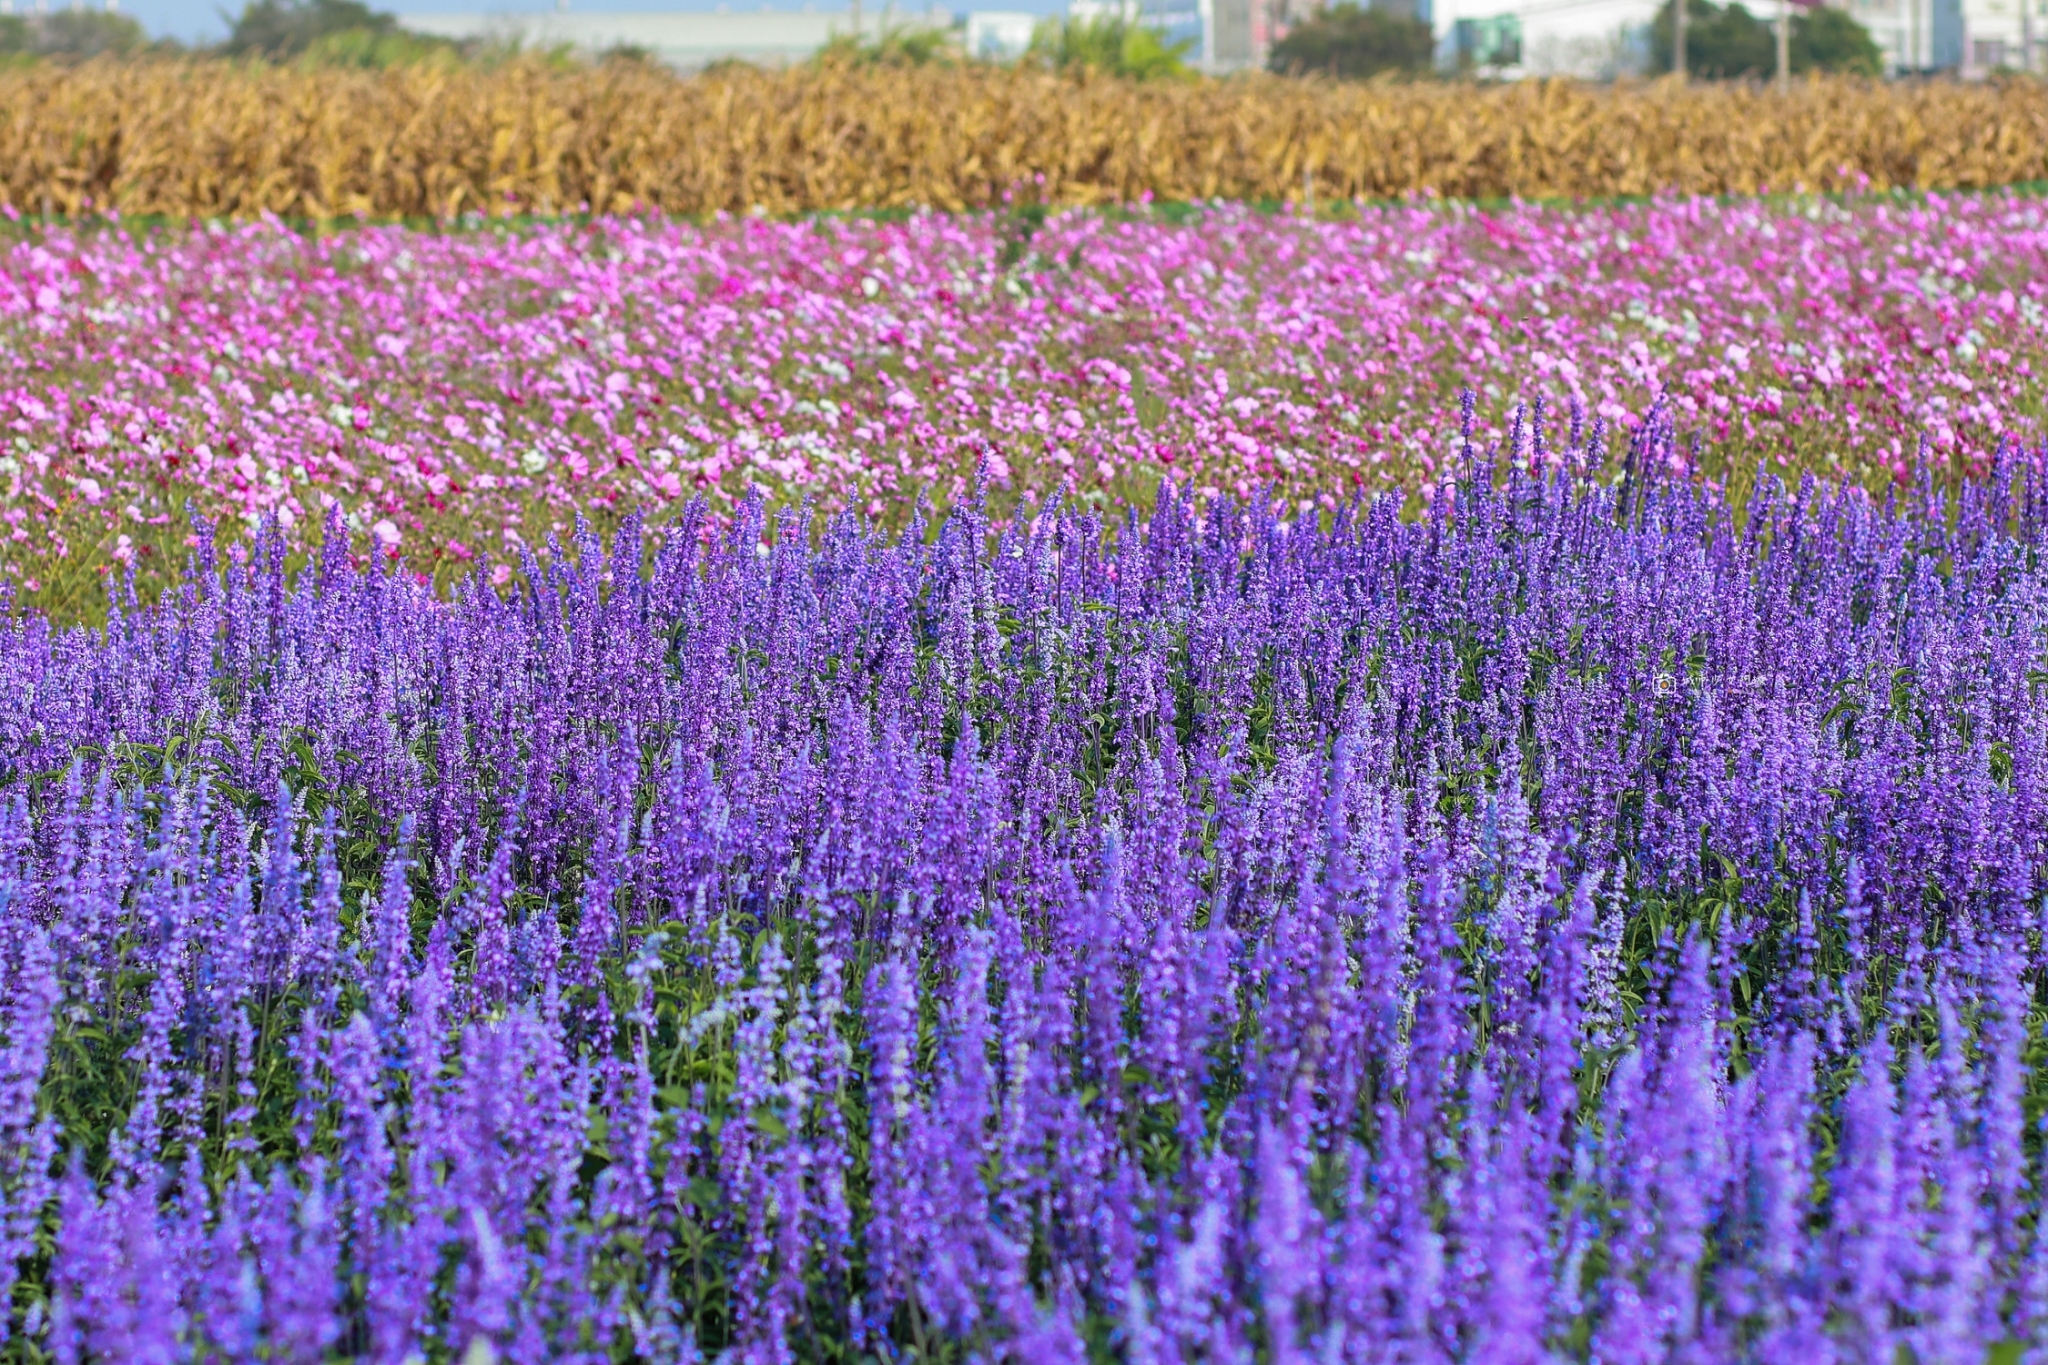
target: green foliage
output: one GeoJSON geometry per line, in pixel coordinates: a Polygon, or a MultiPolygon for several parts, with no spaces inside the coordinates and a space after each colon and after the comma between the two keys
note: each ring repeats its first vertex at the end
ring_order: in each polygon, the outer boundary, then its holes
{"type": "Polygon", "coordinates": [[[819,53],[815,60],[821,64],[903,68],[953,64],[963,57],[952,29],[938,26],[906,26],[887,29],[872,39],[864,39],[848,34],[836,35],[819,53]]]}
{"type": "Polygon", "coordinates": [[[47,58],[85,59],[100,56],[131,56],[151,46],[139,22],[127,14],[68,8],[31,16],[0,15],[0,60],[47,58]]]}
{"type": "Polygon", "coordinates": [[[620,42],[603,49],[596,57],[600,63],[655,64],[657,60],[654,50],[643,45],[620,42]]]}
{"type": "Polygon", "coordinates": [[[1055,19],[1039,24],[1027,56],[1060,71],[1090,70],[1138,80],[1187,78],[1191,73],[1184,60],[1193,43],[1184,40],[1168,43],[1151,27],[1117,18],[1055,19]]]}
{"type": "Polygon", "coordinates": [[[402,30],[381,30],[359,27],[324,34],[314,40],[301,55],[301,60],[312,65],[378,69],[433,63],[456,64],[461,58],[460,49],[452,40],[416,34],[402,30]]]}
{"type": "Polygon", "coordinates": [[[1435,42],[1429,22],[1344,0],[1294,27],[1271,49],[1270,69],[1283,74],[1321,73],[1344,78],[1366,78],[1386,72],[1422,72],[1432,67],[1435,42]]]}
{"type": "Polygon", "coordinates": [[[37,46],[41,55],[86,58],[105,55],[129,56],[148,46],[146,35],[139,22],[131,16],[114,12],[65,9],[38,16],[32,27],[37,34],[37,46]]]}
{"type": "Polygon", "coordinates": [[[442,37],[413,33],[402,28],[393,14],[374,10],[360,0],[248,0],[222,50],[231,55],[256,55],[276,60],[295,59],[311,66],[377,70],[425,64],[452,65],[475,58],[488,58],[494,53],[442,37]]]}
{"type": "MultiPolygon", "coordinates": [[[[701,1161],[723,1128],[741,1125],[764,1152],[789,1152],[824,1135],[871,1133],[878,1098],[863,1004],[880,941],[864,937],[846,957],[812,929],[816,907],[794,888],[754,904],[728,899],[707,936],[682,933],[659,899],[634,906],[650,923],[626,929],[598,979],[563,989],[563,1010],[628,1020],[610,1054],[622,1060],[645,1047],[656,1124],[667,1128],[689,1112],[701,1122],[703,1148],[676,1134],[667,1159],[701,1161]],[[845,1002],[823,1020],[824,1037],[854,1062],[839,1091],[796,1087],[797,1002],[825,997],[845,1002]],[[761,1037],[766,1101],[745,1101],[739,1076],[743,1029],[761,1037]]],[[[1816,978],[1847,990],[1858,1038],[1886,1029],[1902,1055],[1944,1045],[1945,1026],[1931,1005],[1898,1008],[1894,962],[1858,960],[1844,924],[1830,920],[1801,945],[1802,908],[1792,891],[1748,888],[1730,861],[1703,843],[1700,885],[1682,893],[1619,884],[1602,904],[1619,916],[1617,1004],[1629,1029],[1659,1000],[1690,937],[1725,951],[1724,995],[1733,1077],[1754,1074],[1754,1041],[1769,1023],[1762,992],[1803,951],[1816,978]]],[[[344,1154],[341,1127],[330,1099],[315,1097],[309,1115],[293,1042],[311,1009],[339,1021],[373,1007],[355,983],[324,1002],[295,987],[239,1006],[246,1044],[222,1043],[232,1029],[183,1023],[172,1037],[181,1054],[209,1058],[192,1128],[196,1156],[217,1184],[244,1165],[258,1174],[344,1154]]],[[[154,979],[141,969],[115,975],[94,1006],[61,1013],[38,1100],[63,1125],[66,1153],[98,1181],[110,1178],[109,1156],[144,1090],[143,1021],[154,979]]],[[[1257,1005],[1247,998],[1226,1040],[1212,1044],[1194,1109],[1135,1064],[1105,1079],[1129,1149],[1154,1179],[1185,1169],[1184,1133],[1210,1144],[1249,1080],[1237,1042],[1257,1028],[1257,1005]]],[[[747,1220],[728,1186],[700,1177],[686,1189],[691,1211],[668,1258],[681,1317],[707,1352],[733,1344],[731,1267],[744,1259],[747,1220]]],[[[294,745],[288,785],[312,813],[332,811],[342,903],[338,937],[344,952],[369,953],[361,910],[377,894],[393,831],[363,789],[331,782],[304,741],[294,745]]],[[[158,745],[129,745],[107,755],[114,781],[160,823],[166,784],[205,777],[259,828],[276,818],[268,797],[232,788],[198,758],[223,735],[195,729],[158,745]]],[[[1502,878],[1487,868],[1468,886],[1452,949],[1474,981],[1501,985],[1501,943],[1492,931],[1502,878]]],[[[595,1112],[573,1180],[574,1202],[588,1208],[615,1153],[616,1121],[595,1112]]],[[[1592,1121],[1623,1043],[1580,1058],[1571,1122],[1592,1121]]],[[[415,952],[424,946],[426,925],[475,890],[467,877],[439,895],[422,869],[414,869],[415,952]]],[[[871,1151],[857,1135],[849,1147],[848,1212],[858,1228],[875,1218],[871,1151]]],[[[943,981],[917,978],[914,1053],[930,1066],[943,981]]],[[[1370,1148],[1384,1079],[1370,1074],[1337,1131],[1370,1148]]],[[[832,1302],[863,1288],[866,1263],[857,1258],[836,1272],[810,1271],[805,1295],[832,1302]]],[[[624,1244],[617,1260],[597,1267],[606,1288],[644,1284],[658,1265],[624,1244]]],[[[1485,991],[1467,1001],[1475,1052],[1500,1039],[1485,991]]],[[[432,1070],[388,1075],[388,1102],[403,1110],[435,1076],[432,1070]]],[[[1854,1080],[1854,1048],[1820,1071],[1820,1093],[1838,1095],[1854,1080]]],[[[1079,776],[1123,785],[1112,753],[1092,754],[1079,776]]],[[[143,925],[131,917],[115,928],[120,948],[143,960],[143,925]]],[[[803,1360],[851,1359],[823,1337],[807,1340],[803,1360]]],[[[529,889],[514,895],[521,917],[550,913],[549,902],[529,889]]],[[[2041,1112],[2043,1068],[2029,1070],[2025,1111],[2041,1112]]],[[[1317,1207],[1331,1209],[1345,1182],[1313,1181],[1317,1207]]],[[[652,802],[658,756],[644,753],[641,802],[652,802]]],[[[598,1358],[639,1359],[624,1340],[599,1342],[598,1358]]],[[[187,1155],[184,1134],[163,1133],[168,1166],[187,1155]]],[[[1060,676],[1079,660],[1058,646],[1043,664],[1060,676]]],[[[2008,1343],[1990,1344],[1988,1365],[2020,1360],[2008,1343]]],[[[1046,1230],[1031,1222],[1020,1233],[1044,1256],[1046,1230]]],[[[360,1278],[343,1288],[345,1308],[362,1309],[360,1278]]],[[[311,862],[321,836],[303,827],[301,857],[311,862]]],[[[1812,1119],[1825,1132],[1840,1124],[1831,1104],[1812,1119]]],[[[32,1301],[46,1302],[47,1285],[30,1279],[32,1301]]],[[[1112,660],[1121,642],[1105,637],[1096,644],[1112,660]]],[[[457,1271],[451,1263],[437,1274],[441,1293],[457,1271]]],[[[1274,678],[1266,673],[1257,691],[1270,703],[1274,678]]]]}
{"type": "MultiPolygon", "coordinates": [[[[375,11],[359,0],[248,0],[222,49],[230,55],[259,55],[273,58],[296,57],[308,52],[323,40],[353,33],[378,36],[398,33],[398,21],[392,14],[375,11]]],[[[348,40],[359,43],[365,39],[348,40]]]]}
{"type": "MultiPolygon", "coordinates": [[[[1776,71],[1776,40],[1772,21],[1754,15],[1738,0],[1723,8],[1707,0],[1687,0],[1687,73],[1709,79],[1759,78],[1776,71]]],[[[1791,72],[1826,71],[1875,77],[1882,73],[1881,52],[1865,28],[1844,10],[1821,8],[1792,15],[1788,54],[1791,72]]],[[[1652,69],[1661,72],[1673,70],[1673,0],[1667,0],[1651,24],[1652,69]]]]}
{"type": "MultiPolygon", "coordinates": [[[[1712,79],[1764,76],[1776,69],[1773,37],[1767,24],[1756,18],[1739,0],[1723,8],[1707,0],[1687,0],[1686,69],[1690,76],[1712,79]]],[[[1652,69],[1662,72],[1674,69],[1674,0],[1667,0],[1651,24],[1652,69]]]]}
{"type": "Polygon", "coordinates": [[[1795,14],[1792,19],[1789,44],[1791,69],[1795,72],[1818,70],[1876,78],[1883,74],[1882,51],[1865,28],[1845,10],[1824,7],[1795,14]]]}

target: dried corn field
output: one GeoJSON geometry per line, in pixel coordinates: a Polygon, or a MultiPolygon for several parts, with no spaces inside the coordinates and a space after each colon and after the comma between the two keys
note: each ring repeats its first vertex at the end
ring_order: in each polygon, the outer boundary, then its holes
{"type": "Polygon", "coordinates": [[[226,215],[445,215],[649,207],[678,212],[996,205],[1009,195],[1069,204],[1207,198],[1381,197],[1426,190],[1453,197],[1571,196],[1839,187],[1980,187],[2048,177],[2048,91],[2036,84],[1892,86],[1817,79],[1784,93],[1742,86],[1350,85],[1262,78],[1143,85],[983,67],[890,71],[818,67],[773,72],[741,69],[684,79],[629,63],[568,70],[518,64],[491,69],[307,70],[190,62],[33,68],[0,73],[0,199],[27,211],[226,215]]]}

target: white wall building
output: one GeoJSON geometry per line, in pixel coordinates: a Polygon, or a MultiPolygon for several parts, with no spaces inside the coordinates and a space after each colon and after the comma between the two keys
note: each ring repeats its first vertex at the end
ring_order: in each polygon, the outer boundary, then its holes
{"type": "Polygon", "coordinates": [[[1038,15],[1021,11],[974,11],[967,14],[962,45],[969,56],[979,60],[1010,61],[1022,57],[1029,48],[1039,19],[1038,15]]]}
{"type": "MultiPolygon", "coordinates": [[[[1966,78],[1981,78],[2001,70],[2048,71],[2048,0],[1827,0],[1862,23],[1880,48],[1887,74],[1954,72],[1966,78]]],[[[1598,79],[1645,70],[1649,59],[1648,30],[1662,0],[1467,0],[1434,0],[1434,26],[1441,42],[1449,43],[1457,19],[1516,14],[1523,29],[1523,65],[1502,75],[1566,74],[1598,79]]],[[[1751,12],[1768,23],[1778,19],[1778,0],[1746,0],[1751,12]]]]}
{"type": "MultiPolygon", "coordinates": [[[[1847,0],[1847,10],[1868,30],[1883,52],[1886,70],[1893,74],[1949,69],[1961,65],[1968,53],[1962,41],[1963,0],[1847,0]]],[[[2015,0],[2000,0],[2011,5],[2015,0]]]]}
{"type": "Polygon", "coordinates": [[[1847,0],[1848,11],[1866,26],[1885,53],[1887,70],[1895,73],[1932,70],[1957,70],[1967,78],[1979,78],[2001,70],[2043,70],[2048,60],[2048,0],[1847,0]]]}
{"type": "MultiPolygon", "coordinates": [[[[1665,0],[1371,0],[1428,18],[1438,39],[1440,66],[1457,67],[1461,42],[1510,15],[1520,27],[1520,61],[1487,70],[1504,78],[1559,75],[1601,80],[1646,72],[1650,58],[1649,27],[1665,0]]],[[[2048,72],[2048,0],[1827,0],[1844,9],[1866,27],[1881,50],[1887,73],[1953,72],[1972,79],[2003,70],[2048,72]]],[[[1228,6],[1243,34],[1237,40],[1238,60],[1210,63],[1220,69],[1259,64],[1289,13],[1311,12],[1319,0],[1202,0],[1205,17],[1216,14],[1205,51],[1218,51],[1216,31],[1228,6]]],[[[1744,0],[1752,13],[1769,24],[1777,20],[1780,0],[1744,0]]]]}
{"type": "Polygon", "coordinates": [[[1962,68],[1965,75],[1982,75],[2004,68],[2039,73],[2048,68],[2048,0],[1963,0],[1962,68]]]}

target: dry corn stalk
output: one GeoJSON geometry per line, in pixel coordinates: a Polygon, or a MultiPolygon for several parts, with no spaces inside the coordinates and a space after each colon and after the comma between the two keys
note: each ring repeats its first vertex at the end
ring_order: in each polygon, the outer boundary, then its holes
{"type": "Polygon", "coordinates": [[[647,207],[676,212],[990,206],[1012,198],[1082,204],[1214,197],[1289,200],[1311,184],[1319,196],[1573,197],[1805,188],[1981,187],[2048,178],[2048,88],[2038,83],[1892,85],[1816,78],[1782,93],[1759,87],[1657,83],[1598,89],[1569,83],[1345,85],[1264,77],[1150,85],[986,67],[896,71],[816,66],[781,71],[727,70],[686,80],[632,63],[563,70],[528,62],[478,69],[315,70],[191,62],[29,67],[0,72],[0,200],[22,208],[177,215],[417,216],[647,207]]]}

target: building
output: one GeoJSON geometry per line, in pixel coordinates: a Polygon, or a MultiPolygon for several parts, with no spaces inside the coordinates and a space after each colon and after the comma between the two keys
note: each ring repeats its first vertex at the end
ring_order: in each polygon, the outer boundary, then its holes
{"type": "Polygon", "coordinates": [[[2040,74],[2048,65],[2048,0],[1963,0],[1962,71],[1967,76],[1983,76],[2006,69],[2040,74]]]}
{"type": "MultiPolygon", "coordinates": [[[[540,47],[565,45],[591,52],[635,47],[680,70],[694,70],[727,58],[774,66],[805,60],[834,38],[857,33],[870,40],[891,28],[945,26],[957,28],[971,57],[1014,61],[1027,51],[1040,15],[1021,10],[973,11],[957,18],[940,8],[855,1],[848,9],[757,10],[722,4],[717,11],[582,11],[564,7],[545,13],[438,12],[403,14],[403,23],[416,31],[461,39],[494,38],[540,47]]],[[[1642,73],[1648,69],[1650,23],[1665,0],[1368,0],[1429,21],[1437,38],[1438,66],[1506,78],[1559,75],[1601,80],[1642,73]]],[[[1871,32],[1892,75],[1948,71],[1974,78],[2005,70],[2048,71],[2048,0],[1836,0],[1871,32]]],[[[1069,0],[1067,15],[1078,20],[1112,18],[1154,26],[1168,42],[1185,41],[1199,67],[1218,74],[1262,66],[1272,43],[1327,0],[1069,0]]],[[[1775,19],[1777,0],[1748,0],[1758,17],[1775,19]]]]}
{"type": "Polygon", "coordinates": [[[1258,64],[1261,54],[1254,40],[1254,11],[1259,8],[1258,0],[1202,0],[1204,24],[1203,60],[1207,69],[1218,73],[1244,69],[1258,64]]]}
{"type": "MultiPolygon", "coordinates": [[[[2048,72],[2048,0],[1826,0],[1849,13],[1872,34],[1888,75],[1951,73],[1975,80],[2003,71],[2048,72]]],[[[1597,77],[1644,69],[1648,61],[1648,24],[1662,3],[1632,4],[1627,0],[1527,0],[1510,11],[1522,17],[1527,74],[1563,72],[1597,77]]],[[[1493,8],[1499,0],[1436,0],[1439,8],[1493,8]]],[[[1775,0],[1750,0],[1750,10],[1768,21],[1777,17],[1775,0]]],[[[1437,30],[1450,39],[1444,23],[1437,30]]]]}
{"type": "Polygon", "coordinates": [[[2040,0],[1981,0],[1977,3],[1963,3],[1962,68],[1966,76],[1988,75],[2002,70],[2039,71],[2042,65],[2040,49],[2044,27],[2048,27],[2048,4],[2040,0]]]}
{"type": "MultiPolygon", "coordinates": [[[[1966,0],[1847,0],[1846,9],[1868,30],[1881,49],[1887,73],[1899,75],[1960,68],[1967,53],[1963,40],[1964,20],[1963,7],[1966,0]]],[[[2018,0],[1998,0],[2001,5],[2013,6],[2018,0]]],[[[1980,9],[1989,0],[1979,0],[1980,9]]]]}
{"type": "MultiPolygon", "coordinates": [[[[1650,59],[1649,26],[1666,0],[1369,0],[1429,20],[1438,39],[1438,65],[1446,70],[1475,69],[1504,78],[1559,75],[1601,80],[1647,72],[1650,59]]],[[[2048,0],[1827,0],[1845,9],[1871,32],[1890,75],[1947,72],[1978,79],[2002,71],[2048,71],[2048,0]]],[[[1252,54],[1242,64],[1257,65],[1269,42],[1319,0],[1238,0],[1256,11],[1246,24],[1252,54]]],[[[1746,0],[1751,12],[1768,22],[1776,19],[1780,0],[1746,0]]]]}
{"type": "Polygon", "coordinates": [[[1038,15],[1020,11],[975,11],[967,14],[964,27],[963,47],[968,55],[977,60],[1010,61],[1020,58],[1028,51],[1039,20],[1038,15]]]}

